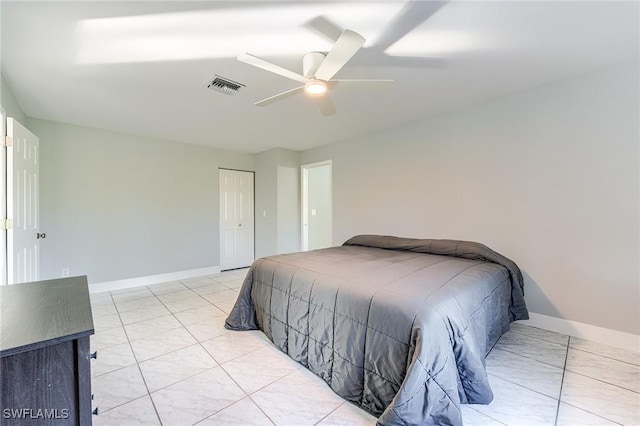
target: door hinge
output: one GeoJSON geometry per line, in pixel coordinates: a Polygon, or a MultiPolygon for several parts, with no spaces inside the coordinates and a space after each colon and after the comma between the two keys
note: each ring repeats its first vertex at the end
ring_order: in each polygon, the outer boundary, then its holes
{"type": "Polygon", "coordinates": [[[9,136],[4,136],[1,141],[0,144],[5,147],[13,146],[13,138],[9,136]]]}
{"type": "Polygon", "coordinates": [[[0,219],[0,229],[5,230],[7,230],[12,229],[13,225],[13,223],[11,219],[0,219]]]}

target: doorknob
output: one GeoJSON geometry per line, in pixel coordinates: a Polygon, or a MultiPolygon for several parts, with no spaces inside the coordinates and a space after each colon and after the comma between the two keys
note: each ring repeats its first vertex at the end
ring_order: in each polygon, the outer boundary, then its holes
{"type": "Polygon", "coordinates": [[[237,225],[240,227],[243,225],[241,224],[237,225]]]}
{"type": "Polygon", "coordinates": [[[46,233],[37,233],[37,239],[42,239],[46,238],[46,233]]]}

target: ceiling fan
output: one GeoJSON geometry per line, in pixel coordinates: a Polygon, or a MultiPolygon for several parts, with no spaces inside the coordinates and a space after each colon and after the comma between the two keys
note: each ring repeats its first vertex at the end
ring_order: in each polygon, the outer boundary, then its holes
{"type": "Polygon", "coordinates": [[[302,74],[294,72],[254,55],[247,53],[240,54],[237,59],[240,61],[305,84],[295,88],[275,95],[257,102],[253,105],[260,106],[265,106],[299,93],[305,93],[314,99],[324,116],[335,114],[336,110],[326,92],[338,85],[356,85],[362,87],[368,87],[375,86],[380,87],[389,86],[394,80],[348,79],[332,79],[364,44],[365,40],[361,35],[351,30],[345,29],[338,36],[333,47],[328,53],[322,52],[309,52],[302,57],[302,74]]]}
{"type": "MultiPolygon", "coordinates": [[[[389,22],[380,32],[376,40],[367,47],[363,47],[352,63],[353,66],[370,66],[383,65],[405,67],[432,68],[444,67],[445,61],[439,58],[412,56],[400,56],[388,54],[387,50],[406,35],[426,21],[447,4],[447,0],[419,1],[408,1],[404,6],[389,22]]],[[[334,42],[338,39],[343,31],[342,27],[326,16],[317,16],[304,25],[334,42]]]]}

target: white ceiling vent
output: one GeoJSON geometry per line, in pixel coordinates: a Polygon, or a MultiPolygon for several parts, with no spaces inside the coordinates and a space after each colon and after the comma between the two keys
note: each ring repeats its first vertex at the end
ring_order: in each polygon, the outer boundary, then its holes
{"type": "Polygon", "coordinates": [[[232,95],[238,92],[242,88],[246,85],[231,80],[217,75],[215,75],[215,78],[209,83],[207,87],[212,90],[225,94],[232,95]]]}

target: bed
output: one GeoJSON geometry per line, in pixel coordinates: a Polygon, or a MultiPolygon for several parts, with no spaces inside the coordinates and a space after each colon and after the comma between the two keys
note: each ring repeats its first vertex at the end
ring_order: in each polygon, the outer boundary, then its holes
{"type": "Polygon", "coordinates": [[[523,294],[523,276],[514,262],[479,243],[448,240],[423,240],[371,235],[360,235],[352,238],[339,247],[268,257],[256,260],[249,270],[236,302],[226,321],[225,327],[234,330],[262,330],[275,346],[319,376],[340,396],[378,417],[378,425],[462,425],[460,403],[489,403],[493,397],[487,378],[484,362],[487,354],[512,321],[529,318],[523,294]]]}

